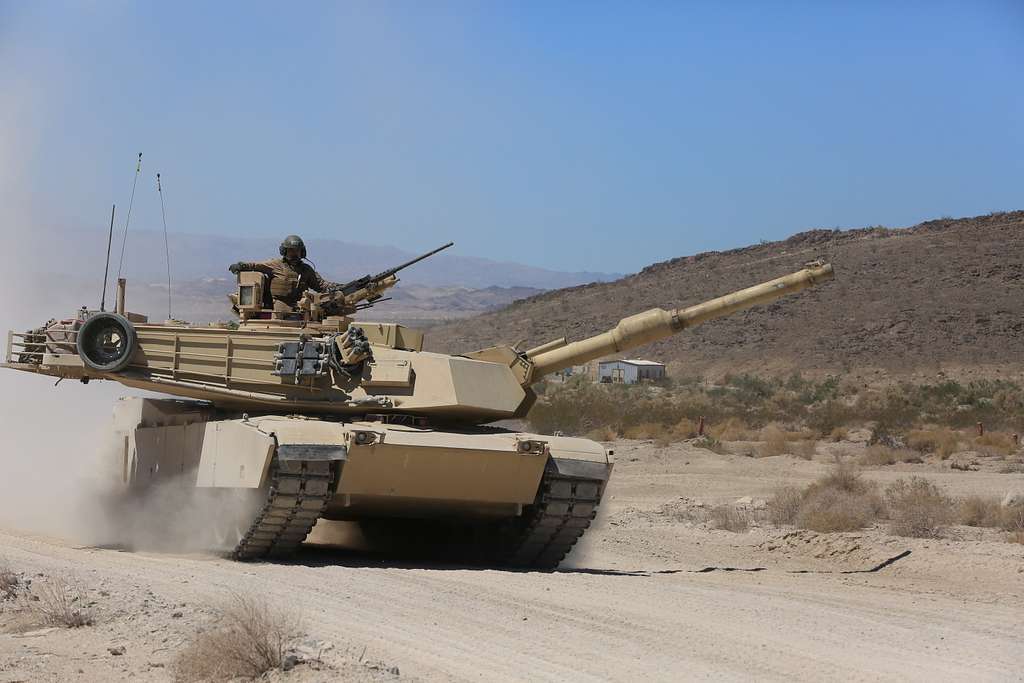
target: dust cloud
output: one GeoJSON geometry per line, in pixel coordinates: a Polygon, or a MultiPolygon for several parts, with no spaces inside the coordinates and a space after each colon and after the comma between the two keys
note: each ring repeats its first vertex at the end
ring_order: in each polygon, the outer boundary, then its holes
{"type": "MultiPolygon", "coordinates": [[[[63,381],[54,387],[54,378],[9,370],[0,371],[0,528],[55,536],[90,545],[114,545],[131,549],[182,552],[229,549],[238,542],[259,506],[258,492],[247,490],[197,490],[189,477],[169,480],[144,492],[127,493],[120,480],[121,453],[112,433],[112,409],[120,396],[148,395],[144,392],[134,392],[114,383],[63,381]]],[[[49,316],[68,317],[75,309],[56,291],[50,299],[38,293],[14,304],[7,302],[0,313],[0,324],[20,331],[43,324],[49,316]],[[22,322],[34,314],[33,322],[22,322]]]]}
{"type": "MultiPolygon", "coordinates": [[[[96,540],[96,495],[108,490],[108,472],[101,465],[111,421],[113,403],[120,394],[117,387],[98,383],[84,384],[65,380],[55,387],[53,378],[9,370],[0,370],[0,527],[68,537],[85,542],[96,540]]],[[[8,330],[21,331],[42,325],[49,317],[68,317],[87,301],[74,301],[82,295],[76,291],[47,290],[38,286],[38,274],[27,272],[28,264],[22,261],[3,273],[2,289],[7,295],[0,303],[0,332],[8,330]]],[[[45,253],[44,245],[32,245],[25,253],[45,253]]]]}
{"type": "MultiPolygon", "coordinates": [[[[189,481],[170,481],[141,495],[127,496],[120,481],[120,452],[113,442],[112,413],[119,396],[147,395],[110,382],[82,383],[67,379],[54,386],[54,378],[0,368],[0,528],[42,534],[90,545],[113,545],[139,549],[188,552],[233,546],[246,527],[245,515],[253,513],[254,504],[248,492],[196,491],[189,481]]],[[[0,274],[0,284],[7,295],[0,303],[0,331],[22,331],[43,325],[48,319],[71,317],[80,306],[98,307],[102,269],[97,276],[95,293],[63,286],[58,278],[48,277],[32,268],[31,255],[46,253],[46,245],[30,234],[20,251],[29,256],[0,274]]]]}

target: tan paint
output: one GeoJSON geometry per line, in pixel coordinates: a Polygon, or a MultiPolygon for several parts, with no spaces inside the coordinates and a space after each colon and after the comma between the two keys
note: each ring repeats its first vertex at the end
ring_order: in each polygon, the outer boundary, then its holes
{"type": "Polygon", "coordinates": [[[237,488],[258,488],[263,485],[276,444],[273,437],[260,431],[256,425],[242,420],[220,420],[206,423],[196,485],[198,487],[237,488]]]}
{"type": "Polygon", "coordinates": [[[544,455],[522,455],[516,450],[517,438],[508,434],[465,434],[365,423],[357,423],[378,434],[378,442],[365,446],[351,445],[338,490],[338,495],[371,496],[452,501],[526,504],[533,501],[546,461],[544,455]]]}

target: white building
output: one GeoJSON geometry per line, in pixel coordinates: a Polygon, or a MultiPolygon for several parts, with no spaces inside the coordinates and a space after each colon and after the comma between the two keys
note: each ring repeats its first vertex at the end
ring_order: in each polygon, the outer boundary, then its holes
{"type": "Polygon", "coordinates": [[[599,361],[598,366],[597,381],[604,383],[616,383],[633,384],[645,381],[656,381],[664,378],[666,374],[666,365],[653,361],[635,359],[623,360],[615,360],[599,361]]]}

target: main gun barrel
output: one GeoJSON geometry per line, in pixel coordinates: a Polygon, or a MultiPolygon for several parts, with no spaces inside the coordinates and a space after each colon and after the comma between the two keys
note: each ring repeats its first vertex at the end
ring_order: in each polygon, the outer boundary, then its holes
{"type": "Polygon", "coordinates": [[[669,311],[657,308],[622,319],[614,328],[592,337],[554,348],[548,343],[529,352],[533,366],[531,381],[537,381],[546,375],[560,370],[666,338],[683,330],[757,305],[769,302],[834,278],[831,264],[811,265],[797,272],[689,307],[669,311]]]}

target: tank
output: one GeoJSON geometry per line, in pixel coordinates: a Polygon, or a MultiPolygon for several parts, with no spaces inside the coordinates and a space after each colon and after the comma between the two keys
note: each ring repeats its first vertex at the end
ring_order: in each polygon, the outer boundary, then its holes
{"type": "Polygon", "coordinates": [[[288,556],[296,550],[320,519],[357,522],[368,540],[415,538],[435,548],[462,548],[473,562],[540,568],[555,568],[593,521],[613,468],[613,453],[599,443],[581,438],[514,431],[491,423],[525,416],[537,397],[531,387],[557,371],[663,339],[701,323],[780,298],[833,278],[832,266],[816,262],[795,273],[686,308],[650,310],[627,317],[605,333],[570,343],[564,337],[527,350],[500,345],[459,355],[423,352],[423,333],[395,323],[354,321],[353,315],[376,302],[396,281],[398,268],[361,278],[323,293],[307,293],[295,308],[268,305],[266,275],[241,272],[231,302],[239,323],[202,326],[172,321],[157,323],[125,310],[125,281],[119,280],[115,311],[82,310],[28,332],[8,334],[5,368],[87,383],[103,379],[171,398],[122,398],[114,408],[118,486],[143,499],[163,483],[223,496],[225,506],[241,494],[251,503],[241,518],[226,507],[205,519],[223,550],[239,561],[288,556]]]}

